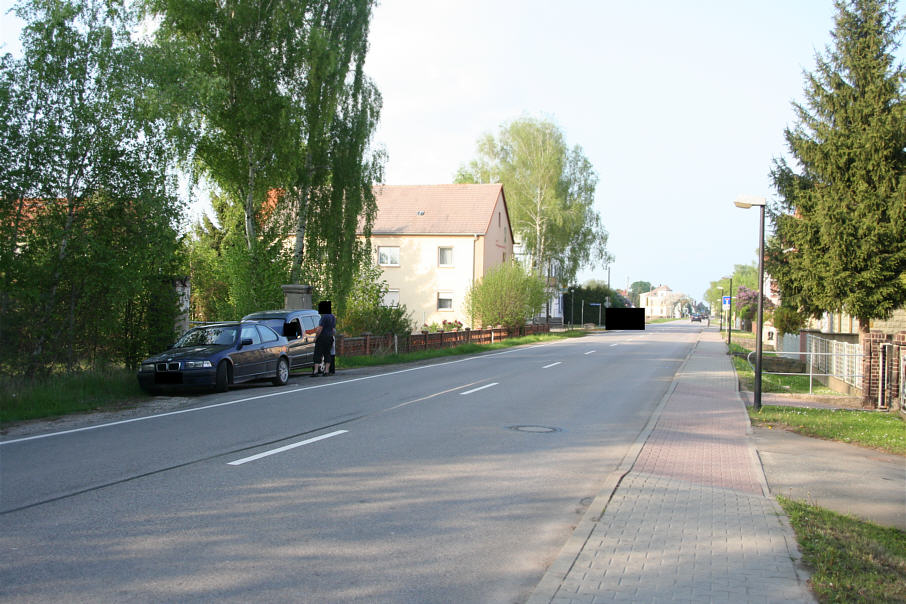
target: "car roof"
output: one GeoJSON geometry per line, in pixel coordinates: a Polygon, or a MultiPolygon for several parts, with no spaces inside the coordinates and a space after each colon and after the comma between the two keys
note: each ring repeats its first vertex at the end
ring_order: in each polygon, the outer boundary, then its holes
{"type": "Polygon", "coordinates": [[[192,329],[225,327],[235,327],[249,324],[266,325],[260,321],[256,320],[248,320],[244,319],[240,321],[228,321],[212,323],[207,323],[200,325],[195,325],[192,329]]]}
{"type": "Polygon", "coordinates": [[[317,311],[312,309],[297,309],[293,310],[276,310],[260,311],[246,315],[242,320],[267,319],[283,319],[285,320],[293,318],[297,316],[310,315],[318,315],[317,311]]]}

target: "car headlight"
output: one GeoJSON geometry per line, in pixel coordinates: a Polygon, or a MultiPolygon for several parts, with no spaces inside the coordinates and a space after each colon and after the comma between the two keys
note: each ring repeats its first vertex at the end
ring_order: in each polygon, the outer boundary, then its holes
{"type": "Polygon", "coordinates": [[[206,360],[202,361],[185,361],[185,369],[211,368],[212,364],[210,360],[206,360]]]}
{"type": "Polygon", "coordinates": [[[155,368],[155,364],[153,363],[142,363],[140,367],[140,372],[154,372],[155,368]]]}

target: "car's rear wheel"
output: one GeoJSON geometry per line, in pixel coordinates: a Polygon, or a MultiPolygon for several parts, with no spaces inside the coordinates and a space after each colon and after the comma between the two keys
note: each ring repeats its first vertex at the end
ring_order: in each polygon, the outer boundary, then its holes
{"type": "Polygon", "coordinates": [[[286,358],[279,358],[275,376],[272,383],[276,386],[282,386],[287,384],[289,376],[289,365],[286,358]]]}
{"type": "Polygon", "coordinates": [[[215,388],[217,392],[226,392],[229,384],[229,369],[227,361],[221,361],[217,368],[215,388]]]}

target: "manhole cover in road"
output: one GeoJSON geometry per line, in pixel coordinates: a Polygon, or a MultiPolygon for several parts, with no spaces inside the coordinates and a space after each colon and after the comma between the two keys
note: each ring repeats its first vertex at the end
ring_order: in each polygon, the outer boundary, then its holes
{"type": "Polygon", "coordinates": [[[550,433],[562,431],[559,428],[543,426],[531,425],[518,425],[516,426],[509,426],[508,429],[516,431],[534,433],[550,433]]]}

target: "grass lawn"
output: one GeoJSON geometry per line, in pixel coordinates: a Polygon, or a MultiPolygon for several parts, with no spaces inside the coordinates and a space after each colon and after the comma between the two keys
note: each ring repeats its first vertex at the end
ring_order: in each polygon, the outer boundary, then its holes
{"type": "MultiPolygon", "coordinates": [[[[809,377],[807,373],[800,375],[779,375],[764,372],[775,370],[767,365],[776,359],[779,361],[784,359],[769,353],[763,356],[762,392],[809,394],[810,390],[809,377]]],[[[751,350],[733,342],[730,347],[731,359],[739,379],[741,390],[753,391],[755,377],[754,370],[747,360],[747,356],[751,350]]],[[[842,394],[829,388],[820,382],[814,377],[811,384],[811,394],[835,396],[843,396],[842,394]]],[[[788,371],[784,367],[782,373],[792,373],[792,370],[788,371]]]]}
{"type": "Polygon", "coordinates": [[[0,424],[13,421],[53,417],[74,413],[104,409],[114,409],[126,407],[149,398],[140,388],[134,371],[119,368],[100,371],[86,371],[73,374],[59,374],[33,382],[27,382],[8,378],[0,379],[0,424]]]}
{"type": "Polygon", "coordinates": [[[906,424],[898,414],[872,411],[821,409],[764,405],[759,413],[749,407],[749,415],[754,425],[784,428],[804,435],[854,444],[879,450],[898,455],[906,456],[906,424]]]}
{"type": "Polygon", "coordinates": [[[803,561],[812,569],[811,588],[820,602],[906,602],[906,532],[893,528],[883,527],[842,515],[805,503],[778,496],[778,501],[788,516],[803,554],[803,561]]]}

